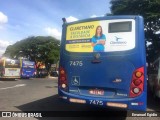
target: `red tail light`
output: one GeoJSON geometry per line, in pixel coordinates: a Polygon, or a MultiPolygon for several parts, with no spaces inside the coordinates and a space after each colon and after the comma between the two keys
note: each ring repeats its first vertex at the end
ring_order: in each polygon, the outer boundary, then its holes
{"type": "Polygon", "coordinates": [[[139,79],[133,81],[135,86],[138,86],[143,82],[139,79]]]}
{"type": "Polygon", "coordinates": [[[138,96],[143,92],[144,88],[144,67],[142,67],[137,69],[133,72],[132,79],[130,87],[130,97],[134,97],[138,96]]]}
{"type": "Polygon", "coordinates": [[[67,81],[67,77],[65,69],[62,67],[60,67],[59,74],[59,87],[64,90],[67,91],[68,90],[67,87],[68,89],[67,81]]]}

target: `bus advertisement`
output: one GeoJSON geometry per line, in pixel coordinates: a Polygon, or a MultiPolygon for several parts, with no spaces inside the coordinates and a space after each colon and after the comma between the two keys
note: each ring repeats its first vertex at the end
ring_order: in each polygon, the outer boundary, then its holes
{"type": "Polygon", "coordinates": [[[5,59],[1,59],[0,62],[0,78],[20,78],[21,72],[20,60],[18,60],[3,58],[5,59]]]}
{"type": "Polygon", "coordinates": [[[144,31],[144,27],[143,18],[140,16],[107,16],[103,17],[100,17],[81,20],[74,22],[68,23],[64,21],[62,33],[59,68],[58,89],[59,96],[69,102],[94,105],[105,107],[109,107],[120,108],[127,110],[136,110],[145,111],[146,109],[147,84],[146,79],[146,57],[145,48],[144,31]]]}
{"type": "Polygon", "coordinates": [[[21,78],[33,78],[35,75],[36,70],[35,66],[35,62],[31,61],[22,60],[22,69],[21,78]]]}

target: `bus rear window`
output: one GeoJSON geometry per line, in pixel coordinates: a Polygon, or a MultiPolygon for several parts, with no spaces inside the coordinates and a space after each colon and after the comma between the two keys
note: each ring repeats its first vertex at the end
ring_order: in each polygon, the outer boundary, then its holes
{"type": "Polygon", "coordinates": [[[5,64],[5,68],[20,68],[20,64],[19,60],[6,60],[5,64]]]}
{"type": "Polygon", "coordinates": [[[34,68],[34,66],[23,66],[23,68],[34,68]]]}
{"type": "Polygon", "coordinates": [[[123,32],[131,32],[132,24],[131,22],[116,22],[114,23],[109,23],[109,33],[123,32]]]}

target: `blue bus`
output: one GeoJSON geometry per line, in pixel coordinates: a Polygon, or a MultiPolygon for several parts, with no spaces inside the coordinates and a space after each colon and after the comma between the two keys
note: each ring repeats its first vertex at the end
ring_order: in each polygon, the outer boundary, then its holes
{"type": "Polygon", "coordinates": [[[35,67],[35,62],[31,61],[22,60],[22,65],[21,72],[22,70],[21,74],[21,78],[31,78],[35,77],[36,68],[35,67]]]}
{"type": "Polygon", "coordinates": [[[144,31],[144,27],[143,18],[140,16],[106,16],[104,17],[90,18],[69,23],[63,18],[62,34],[60,56],[59,70],[58,87],[58,93],[61,98],[69,102],[94,105],[105,107],[110,107],[127,110],[135,110],[146,111],[146,99],[147,93],[146,70],[146,57],[145,48],[144,31]]]}

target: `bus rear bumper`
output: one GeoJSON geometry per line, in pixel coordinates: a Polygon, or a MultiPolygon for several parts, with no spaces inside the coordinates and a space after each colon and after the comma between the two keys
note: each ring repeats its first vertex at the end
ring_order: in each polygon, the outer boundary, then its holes
{"type": "Polygon", "coordinates": [[[147,95],[145,91],[143,94],[144,95],[141,95],[135,98],[127,98],[117,99],[111,98],[97,97],[85,96],[81,96],[74,94],[69,93],[61,90],[59,90],[59,97],[63,99],[68,102],[79,103],[84,104],[97,105],[95,106],[108,107],[117,108],[127,110],[146,111],[147,103],[146,99],[146,95],[147,95]]]}
{"type": "Polygon", "coordinates": [[[4,76],[0,78],[3,78],[6,79],[4,78],[9,79],[16,79],[17,77],[17,79],[21,77],[19,76],[4,76]]]}
{"type": "Polygon", "coordinates": [[[35,76],[33,75],[21,75],[21,78],[33,78],[35,76]]]}

